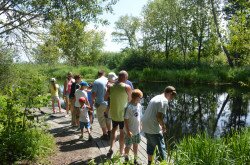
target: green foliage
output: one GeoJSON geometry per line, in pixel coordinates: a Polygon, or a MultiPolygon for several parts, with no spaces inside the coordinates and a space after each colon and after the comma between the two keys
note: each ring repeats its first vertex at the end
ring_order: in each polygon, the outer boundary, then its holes
{"type": "Polygon", "coordinates": [[[123,54],[125,53],[119,53],[109,52],[105,52],[103,53],[102,53],[99,59],[98,64],[101,65],[106,66],[110,69],[113,70],[111,69],[115,69],[119,67],[124,59],[126,55],[123,54]]]}
{"type": "Polygon", "coordinates": [[[0,141],[2,142],[0,145],[0,160],[3,164],[7,164],[12,163],[18,160],[34,160],[48,155],[52,153],[55,147],[55,142],[53,136],[43,130],[37,128],[33,128],[25,129],[18,128],[14,130],[1,130],[0,133],[0,141]]]}
{"type": "Polygon", "coordinates": [[[47,90],[47,84],[46,77],[39,73],[38,69],[31,65],[25,64],[27,65],[12,65],[12,73],[11,77],[7,79],[8,83],[4,85],[4,90],[1,90],[0,102],[0,141],[2,142],[0,145],[0,161],[4,164],[11,164],[18,160],[26,159],[29,160],[33,160],[41,157],[47,155],[53,151],[55,144],[53,137],[44,130],[39,127],[43,126],[33,121],[27,119],[28,112],[27,110],[31,108],[38,108],[44,106],[48,103],[48,97],[46,96],[47,90]]]}
{"type": "Polygon", "coordinates": [[[79,67],[81,66],[75,67],[64,65],[57,65],[59,66],[52,67],[45,70],[46,74],[50,76],[50,77],[54,77],[59,80],[65,80],[66,76],[68,72],[72,72],[74,75],[79,74],[81,75],[83,79],[88,80],[93,80],[97,78],[97,74],[98,70],[104,70],[107,74],[110,70],[107,67],[103,66],[93,67],[95,66],[83,67],[79,67]]]}
{"type": "Polygon", "coordinates": [[[133,79],[143,81],[163,81],[179,83],[188,84],[197,83],[214,84],[233,83],[246,84],[250,85],[250,81],[249,77],[250,77],[249,67],[241,68],[236,68],[234,69],[226,67],[215,67],[213,68],[203,68],[181,69],[176,70],[170,69],[156,69],[146,68],[141,71],[132,70],[130,75],[130,79],[133,79]]]}
{"type": "Polygon", "coordinates": [[[113,40],[119,43],[122,42],[127,42],[129,46],[129,48],[133,49],[138,48],[139,45],[137,37],[136,38],[137,33],[140,29],[141,23],[139,18],[137,17],[125,15],[120,17],[116,23],[115,21],[115,27],[116,31],[111,33],[114,38],[113,40]]]}
{"type": "Polygon", "coordinates": [[[58,49],[62,50],[61,54],[62,54],[61,58],[65,60],[69,64],[75,66],[82,64],[88,65],[94,65],[95,63],[98,59],[100,55],[101,50],[104,44],[104,36],[102,33],[92,30],[88,31],[84,28],[86,28],[86,23],[80,21],[80,20],[76,19],[75,20],[69,21],[58,21],[54,23],[51,27],[51,40],[55,41],[57,43],[55,48],[53,49],[58,49]]]}
{"type": "Polygon", "coordinates": [[[124,70],[141,69],[149,66],[151,62],[151,59],[149,57],[142,55],[141,51],[139,50],[127,50],[123,52],[127,54],[126,56],[119,67],[120,70],[124,70]]]}
{"type": "Polygon", "coordinates": [[[250,138],[249,134],[250,132],[248,128],[244,131],[239,133],[235,132],[233,135],[218,139],[213,139],[205,134],[199,135],[194,136],[196,137],[189,137],[185,138],[178,144],[176,149],[174,152],[175,157],[173,157],[175,164],[221,164],[225,165],[236,164],[246,164],[250,162],[250,155],[249,157],[250,149],[250,138]]]}

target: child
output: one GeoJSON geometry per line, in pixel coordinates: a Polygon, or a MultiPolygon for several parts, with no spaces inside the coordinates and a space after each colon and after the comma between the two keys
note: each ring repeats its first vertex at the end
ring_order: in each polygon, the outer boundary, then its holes
{"type": "Polygon", "coordinates": [[[86,99],[85,97],[80,97],[79,100],[80,106],[81,104],[80,113],[80,119],[79,117],[80,122],[80,126],[81,134],[80,139],[84,138],[83,137],[83,131],[84,127],[86,128],[89,135],[89,136],[88,140],[92,140],[93,139],[90,132],[90,120],[88,112],[90,110],[90,106],[88,106],[85,104],[87,100],[86,99]]]}
{"type": "Polygon", "coordinates": [[[140,133],[141,125],[140,121],[141,117],[141,112],[142,106],[141,108],[140,100],[143,96],[143,94],[139,89],[135,89],[132,93],[132,99],[130,103],[129,102],[125,110],[124,120],[125,128],[125,152],[125,161],[128,162],[129,160],[128,154],[132,144],[133,144],[134,160],[134,164],[138,164],[137,159],[138,145],[140,142],[140,133]]]}
{"type": "Polygon", "coordinates": [[[58,93],[59,87],[59,86],[60,85],[56,84],[56,80],[55,78],[51,78],[50,82],[51,82],[50,88],[52,103],[52,107],[53,113],[56,113],[54,104],[55,102],[56,101],[57,101],[59,109],[60,114],[61,112],[61,105],[58,93]]]}
{"type": "Polygon", "coordinates": [[[81,105],[80,106],[79,99],[80,97],[84,97],[86,100],[86,104],[89,105],[88,98],[87,98],[88,96],[87,95],[86,88],[89,86],[87,82],[83,81],[79,84],[80,86],[80,88],[76,90],[74,100],[75,104],[74,105],[75,123],[74,125],[80,126],[79,125],[79,117],[81,105]]]}

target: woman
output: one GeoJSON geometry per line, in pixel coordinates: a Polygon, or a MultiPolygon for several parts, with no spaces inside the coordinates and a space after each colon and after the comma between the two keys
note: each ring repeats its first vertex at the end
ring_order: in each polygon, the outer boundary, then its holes
{"type": "Polygon", "coordinates": [[[69,103],[70,104],[69,100],[69,96],[71,91],[71,86],[73,82],[75,82],[74,78],[73,80],[73,75],[70,71],[69,73],[68,71],[67,78],[64,83],[64,90],[63,94],[65,99],[66,105],[66,111],[68,115],[70,107],[69,103]]]}
{"type": "Polygon", "coordinates": [[[60,114],[61,112],[61,105],[58,93],[59,87],[59,86],[60,85],[56,84],[56,80],[55,78],[51,78],[50,82],[51,82],[50,88],[52,103],[52,107],[53,113],[56,113],[54,104],[55,102],[56,101],[57,101],[59,109],[60,114]]]}

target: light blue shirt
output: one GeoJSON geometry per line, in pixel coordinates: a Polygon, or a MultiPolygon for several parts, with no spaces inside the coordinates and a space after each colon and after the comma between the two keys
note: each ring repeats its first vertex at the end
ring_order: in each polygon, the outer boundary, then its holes
{"type": "Polygon", "coordinates": [[[95,92],[96,94],[96,96],[95,103],[100,104],[106,104],[105,100],[104,102],[104,97],[106,93],[106,87],[108,80],[106,77],[103,76],[99,78],[94,81],[92,89],[92,93],[95,92]]]}

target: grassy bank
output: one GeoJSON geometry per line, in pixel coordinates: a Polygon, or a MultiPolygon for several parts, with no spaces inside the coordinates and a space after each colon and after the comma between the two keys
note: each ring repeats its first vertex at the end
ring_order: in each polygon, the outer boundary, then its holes
{"type": "Polygon", "coordinates": [[[141,71],[133,70],[129,72],[130,79],[134,80],[143,81],[162,81],[178,83],[187,84],[195,84],[199,83],[210,84],[217,84],[234,83],[238,83],[244,85],[250,85],[250,67],[238,68],[216,67],[218,68],[195,68],[187,70],[182,69],[178,70],[162,70],[156,69],[146,68],[141,71]]]}
{"type": "Polygon", "coordinates": [[[250,130],[249,128],[241,132],[236,132],[232,135],[228,136],[218,139],[213,139],[205,135],[198,135],[194,137],[188,137],[182,140],[177,146],[177,149],[173,153],[174,156],[172,158],[176,164],[198,164],[196,165],[203,164],[218,164],[222,165],[241,164],[250,164],[250,130]]]}

